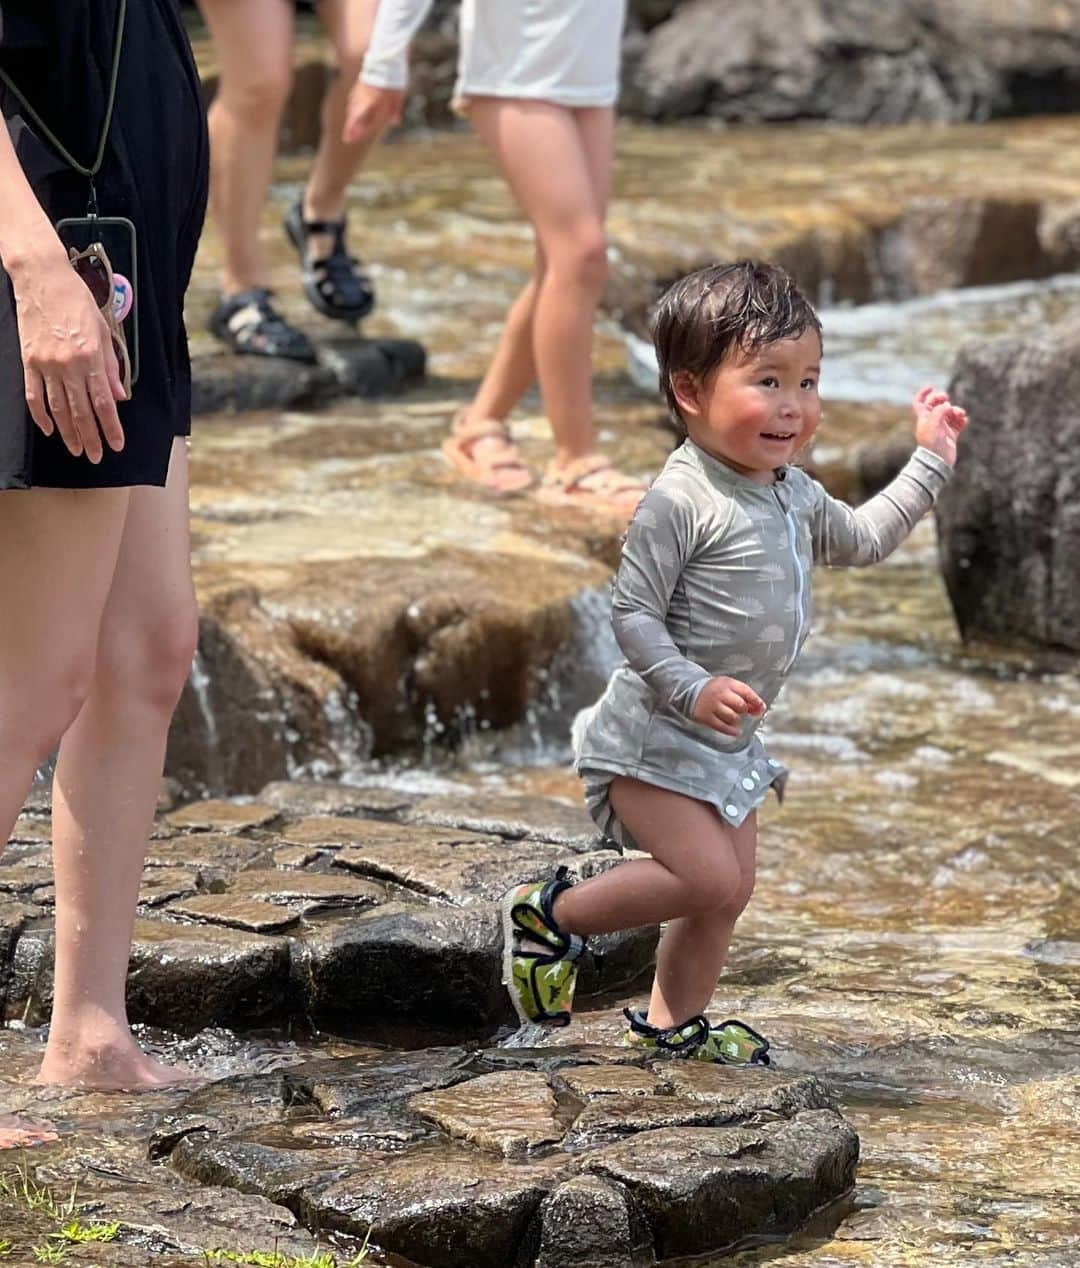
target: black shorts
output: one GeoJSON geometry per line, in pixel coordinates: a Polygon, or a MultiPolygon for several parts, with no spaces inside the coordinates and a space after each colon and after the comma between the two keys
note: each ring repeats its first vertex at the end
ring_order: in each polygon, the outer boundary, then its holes
{"type": "MultiPolygon", "coordinates": [[[[100,214],[127,217],[136,225],[140,372],[131,400],[118,405],[126,446],[118,455],[107,449],[99,466],[68,452],[57,432],[46,438],[33,422],[26,407],[24,381],[13,294],[8,277],[0,269],[0,490],[39,487],[82,488],[165,484],[174,439],[190,432],[191,380],[182,308],[207,205],[208,145],[197,74],[179,17],[171,0],[140,0],[130,3],[107,156],[97,181],[100,214]]],[[[5,88],[0,99],[21,164],[51,220],[86,214],[88,181],[71,170],[26,123],[15,95],[5,88]]],[[[20,90],[34,103],[33,83],[19,82],[20,90]]]]}

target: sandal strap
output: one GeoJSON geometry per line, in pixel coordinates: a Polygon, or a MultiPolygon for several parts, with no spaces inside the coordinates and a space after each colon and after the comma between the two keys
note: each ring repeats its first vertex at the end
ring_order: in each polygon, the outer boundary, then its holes
{"type": "Polygon", "coordinates": [[[500,438],[509,444],[513,443],[508,427],[504,421],[492,418],[472,418],[460,411],[454,418],[451,425],[451,434],[459,441],[476,441],[488,438],[500,438]]]}
{"type": "Polygon", "coordinates": [[[268,350],[289,347],[307,347],[309,342],[303,333],[289,323],[271,304],[272,291],[264,287],[255,287],[224,299],[219,309],[221,323],[228,331],[236,346],[242,348],[258,346],[268,350]]]}
{"type": "Polygon", "coordinates": [[[601,454],[590,454],[574,461],[561,468],[549,468],[544,480],[548,485],[558,487],[565,493],[577,491],[615,497],[622,492],[637,492],[643,487],[641,482],[620,472],[608,458],[601,454]]]}
{"type": "Polygon", "coordinates": [[[305,235],[318,234],[332,234],[338,239],[343,238],[347,223],[345,219],[333,220],[323,220],[311,221],[304,218],[301,213],[300,222],[305,235]]]}

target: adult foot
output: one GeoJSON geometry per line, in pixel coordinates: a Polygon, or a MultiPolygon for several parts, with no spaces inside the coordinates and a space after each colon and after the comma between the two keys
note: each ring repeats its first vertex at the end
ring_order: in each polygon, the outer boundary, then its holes
{"type": "Polygon", "coordinates": [[[307,363],[316,362],[315,350],[306,334],[288,322],[271,303],[272,292],[265,287],[255,287],[246,291],[223,298],[212,314],[208,324],[209,330],[235,353],[240,354],[282,358],[307,363]]]}
{"type": "Polygon", "coordinates": [[[347,225],[345,219],[305,219],[302,202],[298,201],[288,211],[284,220],[285,232],[300,256],[302,287],[308,300],[320,313],[332,319],[353,322],[367,316],[374,307],[375,297],[373,284],[358,260],[346,248],[345,238],[347,225]]]}
{"type": "Polygon", "coordinates": [[[201,1081],[200,1077],[188,1069],[159,1062],[142,1052],[132,1040],[62,1043],[50,1038],[42,1065],[35,1079],[35,1083],[98,1090],[136,1091],[195,1084],[201,1081]]]}
{"type": "Polygon", "coordinates": [[[464,477],[500,495],[522,492],[532,484],[533,476],[521,458],[504,421],[496,419],[472,419],[464,409],[455,414],[451,427],[451,435],[442,443],[442,452],[449,463],[464,477]]]}
{"type": "Polygon", "coordinates": [[[24,1119],[12,1116],[0,1115],[0,1150],[4,1150],[30,1147],[58,1139],[58,1133],[47,1125],[36,1124],[24,1119]]]}
{"type": "Polygon", "coordinates": [[[646,484],[621,472],[602,454],[589,454],[562,465],[552,462],[547,469],[536,496],[540,501],[557,506],[576,506],[582,509],[629,521],[646,491],[646,484]]]}

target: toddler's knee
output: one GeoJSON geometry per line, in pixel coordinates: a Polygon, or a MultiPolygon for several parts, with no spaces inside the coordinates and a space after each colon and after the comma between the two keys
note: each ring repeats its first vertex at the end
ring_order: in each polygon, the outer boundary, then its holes
{"type": "Polygon", "coordinates": [[[736,863],[718,859],[713,865],[696,877],[690,887],[690,908],[688,914],[705,914],[730,908],[738,898],[742,885],[742,878],[736,863]]]}
{"type": "Polygon", "coordinates": [[[254,68],[241,80],[223,80],[219,90],[222,95],[222,101],[232,113],[249,125],[255,127],[276,124],[281,115],[292,88],[292,71],[289,65],[278,67],[267,66],[254,68]]]}
{"type": "Polygon", "coordinates": [[[97,674],[100,685],[111,695],[133,696],[169,715],[174,710],[189,675],[198,644],[198,623],[197,610],[193,602],[177,604],[155,614],[153,618],[137,626],[112,630],[103,634],[99,651],[97,674]]]}

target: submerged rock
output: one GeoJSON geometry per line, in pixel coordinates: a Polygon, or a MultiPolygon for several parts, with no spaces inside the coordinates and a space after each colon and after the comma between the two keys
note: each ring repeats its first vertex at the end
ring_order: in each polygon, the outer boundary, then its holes
{"type": "Polygon", "coordinates": [[[1080,557],[1080,418],[1075,405],[1080,396],[1080,323],[1074,321],[1052,329],[1040,341],[998,341],[965,349],[959,358],[950,391],[967,409],[972,422],[962,441],[954,477],[943,493],[937,509],[942,569],[957,622],[964,638],[1080,653],[1080,588],[1077,584],[1077,561],[1080,557]]]}
{"type": "Polygon", "coordinates": [[[642,1268],[668,1256],[718,1250],[746,1236],[785,1236],[816,1210],[851,1189],[858,1140],[813,1080],[786,1077],[773,1071],[721,1071],[731,1126],[686,1126],[724,1112],[720,1093],[714,1106],[669,1091],[668,1076],[698,1081],[686,1062],[659,1059],[642,1069],[609,1062],[621,1054],[569,1049],[559,1055],[576,1065],[558,1072],[544,1053],[518,1054],[514,1067],[487,1074],[469,1073],[500,1056],[491,1049],[466,1062],[460,1049],[366,1056],[289,1071],[285,1078],[301,1095],[257,1125],[237,1117],[235,1088],[227,1088],[215,1122],[212,1091],[198,1094],[158,1134],[156,1147],[181,1174],[203,1183],[236,1187],[286,1205],[310,1226],[362,1236],[369,1230],[375,1246],[425,1268],[642,1268]],[[640,1121],[625,1124],[626,1140],[599,1148],[581,1129],[582,1120],[622,1098],[601,1088],[623,1086],[636,1079],[640,1121]],[[740,1111],[737,1079],[752,1074],[751,1107],[740,1111]],[[312,1119],[313,1104],[333,1118],[320,1124],[312,1119]],[[341,1147],[347,1139],[369,1142],[349,1151],[341,1147]],[[583,1106],[574,1089],[592,1098],[583,1106]],[[420,1131],[417,1118],[435,1126],[420,1131]],[[680,1124],[653,1130],[656,1122],[680,1124]]]}

